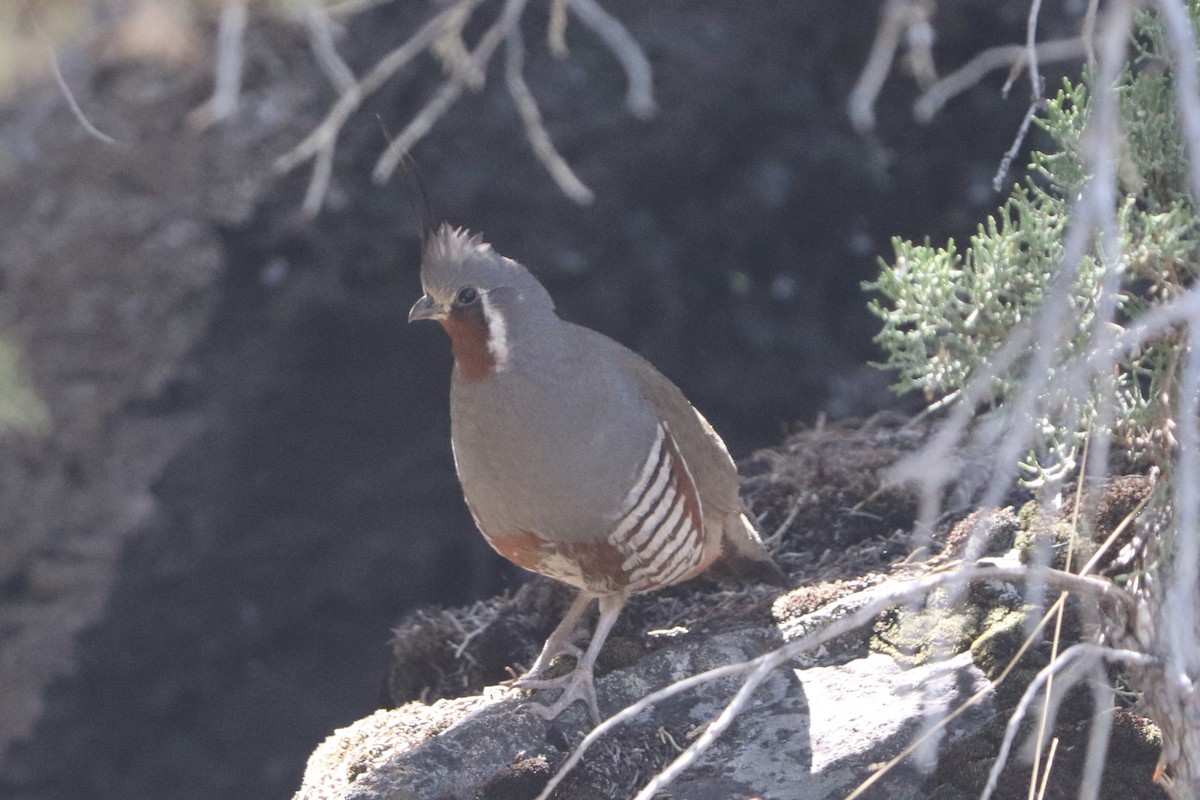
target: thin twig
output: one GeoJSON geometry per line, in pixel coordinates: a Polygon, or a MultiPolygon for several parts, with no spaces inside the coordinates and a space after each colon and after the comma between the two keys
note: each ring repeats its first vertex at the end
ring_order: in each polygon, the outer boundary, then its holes
{"type": "Polygon", "coordinates": [[[1013,161],[1017,155],[1026,137],[1036,115],[1044,106],[1042,78],[1038,61],[1039,55],[1036,40],[1037,24],[1041,6],[1041,0],[1032,0],[1027,22],[1027,35],[1025,47],[1025,60],[1029,73],[1031,88],[1031,97],[1029,106],[1023,118],[1013,143],[1003,157],[997,172],[993,178],[993,189],[998,192],[1002,190],[1013,161]]]}
{"type": "Polygon", "coordinates": [[[1196,489],[1200,476],[1200,434],[1197,417],[1200,412],[1200,313],[1189,320],[1176,416],[1178,448],[1175,482],[1175,521],[1170,550],[1170,564],[1165,596],[1159,611],[1170,657],[1166,677],[1177,685],[1185,695],[1195,692],[1195,682],[1200,672],[1200,650],[1197,646],[1197,566],[1200,562],[1200,501],[1196,489]]]}
{"type": "Polygon", "coordinates": [[[332,178],[333,162],[335,151],[335,142],[331,141],[318,151],[314,159],[313,167],[309,182],[302,203],[302,211],[310,217],[317,216],[323,204],[332,178]]]}
{"type": "Polygon", "coordinates": [[[993,353],[959,393],[959,402],[955,404],[930,441],[914,453],[903,458],[886,471],[886,480],[897,483],[911,482],[919,486],[918,513],[915,529],[931,532],[940,513],[944,488],[959,474],[954,454],[974,418],[977,405],[993,393],[995,381],[1026,355],[1034,335],[1033,324],[1023,323],[1012,330],[1000,348],[993,353]]]}
{"type": "Polygon", "coordinates": [[[854,127],[860,134],[875,129],[874,107],[880,91],[890,72],[908,14],[908,0],[887,0],[882,10],[870,52],[858,79],[849,96],[847,104],[847,112],[854,127]]]}
{"type": "MultiPolygon", "coordinates": [[[[1038,723],[1037,737],[1034,746],[1034,759],[1029,782],[1028,800],[1034,800],[1037,780],[1039,774],[1043,744],[1052,728],[1057,709],[1052,710],[1053,684],[1053,673],[1047,677],[1043,707],[1038,723]]],[[[1064,562],[1067,571],[1072,569],[1074,547],[1079,531],[1079,518],[1083,500],[1085,470],[1079,470],[1075,487],[1075,497],[1068,534],[1067,551],[1064,562]]],[[[1057,601],[1049,662],[1053,663],[1058,659],[1064,617],[1066,593],[1062,593],[1057,601]]],[[[1044,778],[1048,779],[1051,764],[1047,763],[1044,778]]],[[[1085,441],[1085,450],[1089,444],[1085,441]]],[[[1083,460],[1086,462],[1086,451],[1083,460]]]]}
{"type": "MultiPolygon", "coordinates": [[[[1030,683],[1008,721],[1000,751],[992,767],[980,800],[989,800],[996,787],[1000,774],[1007,762],[1012,745],[1024,716],[1043,685],[1052,677],[1074,666],[1076,661],[1082,661],[1086,668],[1106,660],[1149,667],[1155,660],[1148,655],[1128,650],[1118,650],[1091,643],[1078,643],[1064,651],[1059,658],[1042,669],[1030,683]]],[[[1064,691],[1074,685],[1079,679],[1072,675],[1061,676],[1060,684],[1065,684],[1064,691]]]]}
{"type": "Polygon", "coordinates": [[[1149,310],[1116,336],[1112,344],[1112,352],[1107,353],[1095,352],[1089,353],[1085,361],[1089,369],[1097,370],[1112,362],[1117,355],[1134,351],[1143,344],[1165,335],[1170,331],[1185,323],[1200,312],[1200,287],[1192,287],[1173,298],[1149,310]]]}
{"type": "Polygon", "coordinates": [[[909,17],[905,28],[906,66],[920,88],[925,89],[938,79],[933,56],[933,47],[936,36],[930,20],[936,0],[911,0],[909,8],[909,17]]]}
{"type": "MultiPolygon", "coordinates": [[[[949,100],[979,83],[986,74],[999,68],[1021,66],[1027,62],[1028,49],[1025,45],[1011,44],[990,48],[979,53],[957,69],[945,75],[929,87],[914,103],[913,110],[914,116],[919,122],[928,123],[949,100]]],[[[1035,46],[1039,60],[1044,63],[1075,60],[1084,56],[1088,50],[1085,41],[1081,36],[1042,42],[1035,46]]]]}
{"type": "Polygon", "coordinates": [[[568,23],[567,0],[551,0],[549,9],[546,35],[548,48],[555,58],[564,59],[568,54],[568,48],[566,42],[566,31],[568,23]]]}
{"type": "Polygon", "coordinates": [[[733,722],[745,707],[753,694],[770,673],[782,662],[769,659],[759,665],[749,676],[732,699],[714,721],[710,723],[688,748],[679,755],[665,768],[661,770],[639,791],[633,800],[649,800],[672,783],[676,777],[689,767],[706,751],[733,722]]]}
{"type": "Polygon", "coordinates": [[[1044,800],[1054,760],[1060,740],[1057,736],[1051,742],[1044,771],[1042,773],[1042,778],[1036,796],[1036,800],[1044,800]]]}
{"type": "Polygon", "coordinates": [[[1101,545],[1096,550],[1078,573],[1084,575],[1090,574],[1100,559],[1117,539],[1148,504],[1153,494],[1153,486],[1130,512],[1126,514],[1101,545]]]}
{"type": "MultiPolygon", "coordinates": [[[[1034,419],[1052,381],[1060,382],[1063,375],[1050,367],[1071,337],[1068,326],[1076,292],[1075,282],[1082,262],[1092,244],[1094,231],[1113,223],[1108,219],[1115,214],[1115,169],[1109,154],[1116,152],[1119,131],[1116,119],[1116,81],[1124,62],[1124,52],[1132,21],[1132,14],[1127,4],[1119,3],[1113,7],[1106,25],[1093,111],[1084,132],[1084,158],[1092,176],[1083,187],[1067,226],[1057,270],[1045,292],[1042,305],[1032,326],[1032,342],[1036,344],[1017,394],[1005,402],[1003,424],[982,430],[984,436],[992,435],[999,438],[985,442],[992,452],[992,477],[980,501],[982,507],[998,505],[1014,477],[1014,466],[1028,451],[1037,432],[1027,421],[1034,419]]],[[[949,459],[948,450],[935,457],[949,459]]]]}
{"type": "Polygon", "coordinates": [[[325,7],[326,12],[332,16],[348,16],[358,14],[362,12],[397,0],[341,0],[325,7]]]}
{"type": "MultiPolygon", "coordinates": [[[[464,78],[471,70],[457,71],[448,79],[434,96],[387,147],[376,163],[371,176],[376,183],[383,183],[389,179],[404,156],[432,127],[460,97],[464,89],[464,78]]],[[[471,66],[481,73],[509,29],[518,22],[528,0],[507,0],[499,17],[485,32],[470,57],[471,66]]]]}
{"type": "Polygon", "coordinates": [[[1099,0],[1089,0],[1081,28],[1081,37],[1084,42],[1086,50],[1086,61],[1089,71],[1095,72],[1096,60],[1094,44],[1095,28],[1099,5],[1099,0]]]}
{"type": "Polygon", "coordinates": [[[1040,109],[1040,103],[1036,102],[1030,104],[1023,118],[1013,142],[1002,158],[997,171],[992,180],[993,189],[998,192],[1002,191],[1012,163],[1016,158],[1037,113],[1040,109]]]}
{"type": "Polygon", "coordinates": [[[805,503],[807,499],[801,491],[794,499],[788,512],[781,524],[776,527],[775,531],[764,539],[764,544],[771,548],[777,546],[782,540],[783,536],[795,520],[805,503]]]}
{"type": "Polygon", "coordinates": [[[524,125],[527,138],[534,153],[563,192],[578,204],[587,205],[593,201],[595,195],[577,176],[555,147],[544,126],[539,108],[523,76],[524,52],[523,38],[518,24],[508,29],[506,49],[506,79],[508,90],[515,103],[524,125]]]}
{"type": "Polygon", "coordinates": [[[1021,645],[1011,657],[999,675],[956,708],[939,720],[936,727],[932,726],[879,769],[874,770],[870,776],[855,788],[844,800],[855,800],[914,752],[928,743],[956,718],[977,704],[984,698],[995,692],[996,688],[1005,681],[1033,644],[1040,639],[1041,632],[1055,613],[1059,605],[1065,601],[1066,595],[1060,595],[1060,599],[1046,612],[1027,635],[1021,645]]]}
{"type": "Polygon", "coordinates": [[[436,14],[403,43],[384,56],[365,76],[342,94],[321,123],[302,141],[290,151],[276,159],[274,166],[277,172],[285,173],[313,157],[323,148],[335,141],[341,128],[350,115],[359,107],[364,100],[399,70],[427,48],[441,32],[446,22],[452,18],[457,9],[450,7],[436,14]]]}
{"type": "Polygon", "coordinates": [[[1197,47],[1191,16],[1182,0],[1157,0],[1157,5],[1166,23],[1167,39],[1172,54],[1175,67],[1173,71],[1176,94],[1176,107],[1189,159],[1191,186],[1194,201],[1200,202],[1200,78],[1196,75],[1197,47]]]}
{"type": "Polygon", "coordinates": [[[244,60],[244,39],[248,16],[246,0],[226,0],[218,21],[217,50],[214,65],[214,89],[210,99],[189,114],[189,122],[197,129],[204,129],[234,116],[238,109],[244,60]]]}
{"type": "Polygon", "coordinates": [[[333,25],[327,10],[320,4],[320,0],[310,0],[311,4],[305,16],[305,23],[309,33],[310,43],[315,58],[335,88],[340,92],[349,91],[356,81],[353,72],[337,52],[334,40],[333,25]]]}
{"type": "Polygon", "coordinates": [[[1090,677],[1090,684],[1092,691],[1093,709],[1085,760],[1080,781],[1079,800],[1098,800],[1111,731],[1113,716],[1114,693],[1108,682],[1108,677],[1100,666],[1096,664],[1090,677]]]}
{"type": "Polygon", "coordinates": [[[594,0],[567,0],[570,10],[605,43],[624,69],[627,80],[626,106],[634,116],[644,119],[655,114],[656,105],[653,96],[652,74],[649,62],[644,52],[621,22],[610,14],[594,0]]]}
{"type": "Polygon", "coordinates": [[[1030,99],[1032,105],[1039,105],[1043,102],[1044,86],[1039,64],[1039,53],[1037,43],[1037,29],[1042,0],[1032,0],[1027,21],[1026,48],[1026,59],[1028,67],[1031,89],[1030,99]]]}
{"type": "Polygon", "coordinates": [[[55,46],[43,31],[35,16],[34,25],[38,34],[45,44],[52,71],[59,89],[80,126],[91,136],[106,144],[112,145],[117,144],[117,140],[100,130],[92,124],[79,105],[62,72],[55,46]]]}

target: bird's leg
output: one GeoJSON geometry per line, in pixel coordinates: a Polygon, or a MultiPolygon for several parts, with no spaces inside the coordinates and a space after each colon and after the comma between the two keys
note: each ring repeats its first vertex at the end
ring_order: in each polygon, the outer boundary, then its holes
{"type": "Polygon", "coordinates": [[[593,675],[594,664],[625,602],[625,597],[621,594],[603,595],[599,600],[600,613],[596,628],[588,648],[578,660],[573,672],[559,678],[532,681],[522,684],[525,688],[562,688],[562,693],[551,706],[531,704],[530,710],[546,719],[553,719],[578,700],[585,700],[594,723],[599,724],[601,720],[598,708],[593,675]]]}
{"type": "Polygon", "coordinates": [[[549,668],[552,662],[558,655],[565,654],[573,656],[578,660],[583,651],[573,643],[580,619],[593,597],[581,590],[566,612],[562,620],[547,639],[539,655],[530,669],[522,676],[512,683],[516,686],[525,686],[527,681],[539,680],[549,668]]]}

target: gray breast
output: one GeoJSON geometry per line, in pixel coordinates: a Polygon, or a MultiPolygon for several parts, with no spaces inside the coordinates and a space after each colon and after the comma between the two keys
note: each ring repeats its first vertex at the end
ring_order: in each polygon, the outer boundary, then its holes
{"type": "Polygon", "coordinates": [[[533,372],[513,369],[473,383],[456,376],[451,405],[453,453],[466,498],[479,525],[492,536],[524,532],[559,541],[603,541],[612,531],[628,493],[655,440],[658,415],[633,384],[618,371],[561,362],[533,372]]]}

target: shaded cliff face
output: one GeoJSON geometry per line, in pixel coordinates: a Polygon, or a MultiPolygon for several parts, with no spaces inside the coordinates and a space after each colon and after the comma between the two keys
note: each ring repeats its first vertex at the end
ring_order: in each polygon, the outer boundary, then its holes
{"type": "MultiPolygon", "coordinates": [[[[448,442],[449,348],[438,330],[407,329],[403,315],[417,292],[416,245],[401,189],[371,186],[367,176],[388,131],[399,130],[440,78],[431,62],[388,87],[355,117],[341,138],[329,210],[313,223],[296,216],[307,175],[274,177],[269,162],[308,131],[332,99],[300,32],[262,21],[251,26],[242,114],[231,124],[197,135],[183,121],[210,89],[205,63],[167,69],[97,58],[65,64],[93,121],[125,144],[109,149],[81,132],[52,87],[28,90],[0,113],[1,322],[55,423],[49,432],[5,433],[0,451],[0,721],[2,742],[28,733],[0,765],[0,794],[13,798],[284,797],[297,787],[304,758],[325,734],[376,706],[390,629],[406,608],[486,596],[519,579],[475,535],[455,484],[448,442]]],[[[842,16],[815,2],[746,7],[680,2],[609,2],[653,60],[660,113],[647,123],[631,119],[621,107],[622,76],[588,34],[571,28],[571,60],[561,65],[531,43],[527,71],[555,140],[598,196],[588,209],[566,202],[530,154],[510,101],[494,87],[464,100],[413,154],[441,216],[484,231],[497,248],[539,271],[567,318],[598,328],[644,353],[680,384],[741,455],[797,420],[871,410],[889,398],[863,370],[872,329],[859,288],[892,236],[963,235],[993,202],[985,186],[1024,109],[984,91],[967,97],[929,129],[911,124],[903,82],[883,98],[877,139],[853,136],[841,110],[869,46],[877,3],[842,16]]],[[[992,43],[1020,39],[1024,17],[970,2],[943,35],[948,64],[992,43]]],[[[419,4],[391,4],[354,24],[345,47],[360,72],[426,13],[419,4]]]]}

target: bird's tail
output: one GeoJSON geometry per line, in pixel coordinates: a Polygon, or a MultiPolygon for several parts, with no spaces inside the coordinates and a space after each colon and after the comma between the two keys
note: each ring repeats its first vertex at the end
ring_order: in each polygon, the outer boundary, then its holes
{"type": "Polygon", "coordinates": [[[719,581],[743,583],[760,583],[778,586],[788,586],[787,577],[771,558],[752,522],[743,512],[727,518],[723,529],[722,554],[709,569],[707,575],[719,581]]]}

